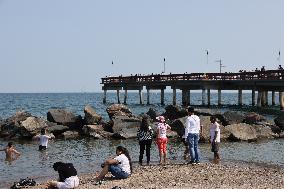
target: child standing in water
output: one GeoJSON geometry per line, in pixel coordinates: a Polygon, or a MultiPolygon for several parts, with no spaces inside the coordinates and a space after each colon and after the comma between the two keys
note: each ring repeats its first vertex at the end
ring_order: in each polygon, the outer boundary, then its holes
{"type": "Polygon", "coordinates": [[[43,129],[41,129],[41,134],[39,138],[40,143],[39,147],[39,151],[46,150],[47,148],[48,140],[52,138],[51,137],[47,135],[46,136],[46,131],[43,127],[43,129]]]}
{"type": "Polygon", "coordinates": [[[18,152],[14,147],[12,142],[9,142],[6,148],[1,150],[0,151],[5,151],[6,155],[6,160],[11,161],[15,159],[21,155],[22,154],[18,152]],[[16,157],[13,156],[16,155],[16,157]]]}
{"type": "Polygon", "coordinates": [[[156,139],[159,151],[159,155],[160,159],[159,163],[162,164],[166,164],[167,150],[167,143],[168,141],[166,133],[167,133],[167,129],[171,129],[171,127],[166,123],[165,122],[165,118],[163,116],[159,116],[155,118],[160,122],[157,125],[157,137],[156,139]]]}
{"type": "Polygon", "coordinates": [[[211,123],[210,128],[210,136],[211,150],[214,154],[214,161],[215,163],[219,163],[220,157],[219,153],[220,137],[220,127],[216,120],[216,118],[215,116],[211,116],[210,119],[211,123]]]}

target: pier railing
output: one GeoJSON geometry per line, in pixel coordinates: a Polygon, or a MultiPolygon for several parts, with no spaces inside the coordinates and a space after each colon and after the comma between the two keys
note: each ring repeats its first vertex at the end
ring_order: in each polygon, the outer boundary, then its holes
{"type": "Polygon", "coordinates": [[[138,75],[124,76],[110,77],[100,78],[102,79],[102,83],[101,84],[124,83],[134,83],[132,82],[139,83],[149,82],[178,81],[201,80],[282,80],[284,76],[284,70],[267,70],[265,71],[246,72],[230,73],[194,73],[186,74],[188,73],[182,74],[166,74],[168,75],[160,74],[142,75],[136,74],[138,75]]]}

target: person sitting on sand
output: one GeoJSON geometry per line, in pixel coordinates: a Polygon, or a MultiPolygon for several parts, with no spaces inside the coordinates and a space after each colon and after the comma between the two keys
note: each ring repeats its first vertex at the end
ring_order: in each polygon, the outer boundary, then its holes
{"type": "Polygon", "coordinates": [[[109,172],[117,179],[123,179],[127,178],[131,175],[132,171],[132,164],[131,159],[129,153],[127,149],[121,146],[118,146],[116,149],[116,154],[117,156],[115,158],[107,159],[102,165],[103,168],[99,174],[96,178],[97,182],[96,184],[100,184],[103,179],[104,179],[105,175],[109,172]]]}
{"type": "Polygon", "coordinates": [[[157,125],[157,134],[156,139],[158,147],[159,152],[159,156],[160,160],[159,163],[162,164],[162,163],[166,164],[167,150],[167,143],[168,141],[166,133],[167,133],[167,129],[171,129],[171,127],[166,123],[165,122],[165,118],[163,116],[159,116],[155,118],[160,122],[157,125]]]}
{"type": "Polygon", "coordinates": [[[219,125],[216,120],[216,118],[215,116],[211,116],[210,119],[211,123],[210,128],[210,136],[211,150],[214,154],[214,162],[217,164],[220,159],[219,151],[220,137],[220,129],[219,125]]]}
{"type": "Polygon", "coordinates": [[[55,187],[59,189],[69,189],[77,187],[79,184],[79,179],[77,175],[77,172],[72,163],[69,163],[57,162],[53,164],[53,169],[58,172],[59,176],[59,177],[58,181],[53,181],[49,182],[49,187],[55,187]]]}
{"type": "Polygon", "coordinates": [[[0,151],[4,151],[6,154],[6,160],[10,161],[14,160],[22,154],[20,153],[14,148],[13,143],[14,142],[8,142],[8,144],[6,148],[5,149],[1,149],[0,151]]]}
{"type": "Polygon", "coordinates": [[[142,165],[143,156],[145,148],[146,146],[146,153],[147,161],[147,165],[149,165],[150,159],[150,153],[152,141],[153,135],[153,130],[149,124],[148,120],[146,116],[144,116],[140,125],[140,127],[137,133],[137,136],[139,141],[140,149],[139,160],[139,164],[142,165]]]}

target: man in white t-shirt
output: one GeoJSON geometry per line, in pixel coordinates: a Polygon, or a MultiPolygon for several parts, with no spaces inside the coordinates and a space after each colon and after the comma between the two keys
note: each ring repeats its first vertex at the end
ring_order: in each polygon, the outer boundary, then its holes
{"type": "Polygon", "coordinates": [[[184,136],[186,136],[187,141],[189,145],[190,160],[189,164],[199,164],[200,162],[200,154],[198,146],[199,136],[200,132],[202,135],[202,128],[200,124],[200,118],[196,115],[194,115],[194,109],[193,107],[189,107],[188,110],[188,117],[186,121],[186,126],[184,136]]]}
{"type": "Polygon", "coordinates": [[[210,136],[211,150],[214,154],[214,162],[218,163],[218,162],[220,159],[219,151],[220,139],[220,127],[216,120],[216,118],[215,116],[211,116],[210,119],[211,123],[210,128],[210,136]]]}

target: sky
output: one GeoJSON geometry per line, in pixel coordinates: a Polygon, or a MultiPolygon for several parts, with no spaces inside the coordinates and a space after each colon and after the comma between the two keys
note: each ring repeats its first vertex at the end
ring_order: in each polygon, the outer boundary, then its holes
{"type": "Polygon", "coordinates": [[[279,59],[279,51],[284,53],[284,0],[139,0],[45,0],[0,0],[0,93],[43,92],[102,92],[101,78],[105,76],[162,73],[165,59],[166,73],[219,72],[219,64],[217,60],[222,60],[223,67],[221,72],[237,72],[242,69],[248,71],[264,66],[268,69],[275,69],[284,61],[284,57],[279,59]],[[207,59],[206,50],[208,50],[208,63],[207,59]]]}

